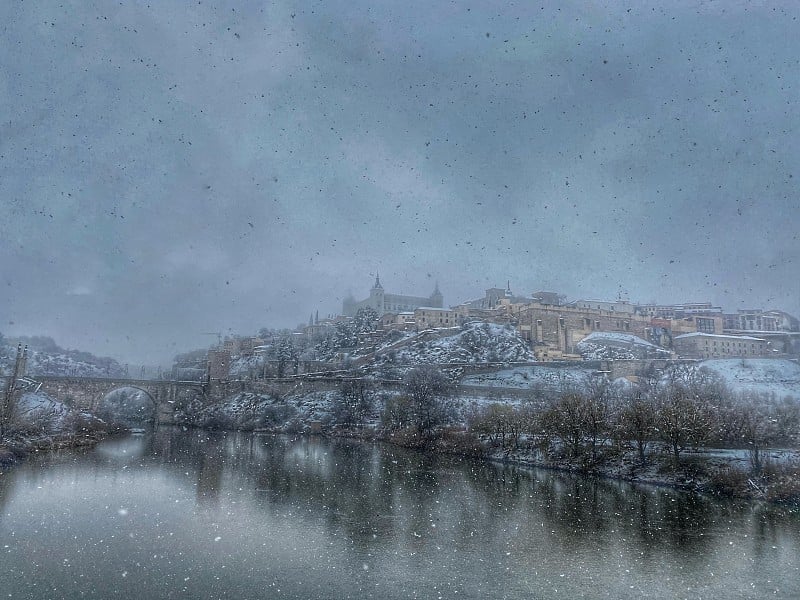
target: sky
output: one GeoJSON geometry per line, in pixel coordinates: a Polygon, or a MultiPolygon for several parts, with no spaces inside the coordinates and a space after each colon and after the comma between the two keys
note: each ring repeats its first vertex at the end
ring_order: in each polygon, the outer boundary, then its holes
{"type": "Polygon", "coordinates": [[[726,308],[776,308],[800,314],[798,179],[800,175],[800,3],[691,1],[385,2],[124,2],[119,1],[0,2],[0,331],[7,335],[51,335],[61,344],[135,363],[168,364],[174,354],[217,341],[208,332],[252,334],[262,327],[294,327],[315,313],[338,313],[344,296],[366,297],[377,273],[388,292],[428,296],[438,281],[447,305],[482,296],[486,288],[509,284],[516,295],[551,289],[572,299],[589,298],[668,303],[709,301],[726,308]]]}

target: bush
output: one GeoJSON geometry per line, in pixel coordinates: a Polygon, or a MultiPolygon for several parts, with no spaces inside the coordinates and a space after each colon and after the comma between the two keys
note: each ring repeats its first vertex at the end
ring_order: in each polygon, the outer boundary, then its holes
{"type": "Polygon", "coordinates": [[[485,453],[485,449],[479,438],[474,433],[449,429],[445,429],[436,446],[442,451],[449,453],[472,457],[482,457],[485,453]]]}
{"type": "Polygon", "coordinates": [[[414,427],[409,427],[403,429],[397,430],[391,433],[388,437],[388,441],[401,447],[414,448],[422,448],[425,444],[425,440],[414,427]]]}
{"type": "Polygon", "coordinates": [[[234,417],[225,413],[218,412],[210,415],[208,415],[201,419],[199,425],[203,428],[213,430],[231,430],[236,429],[236,421],[234,417]]]}
{"type": "Polygon", "coordinates": [[[5,446],[0,446],[0,467],[10,465],[16,462],[17,458],[16,454],[9,448],[5,446]]]}
{"type": "Polygon", "coordinates": [[[264,407],[260,416],[260,424],[262,427],[273,428],[283,427],[288,421],[296,416],[298,411],[296,407],[286,404],[272,404],[264,407]]]}
{"type": "Polygon", "coordinates": [[[785,463],[767,463],[764,468],[763,475],[766,485],[766,500],[784,504],[800,505],[800,461],[793,461],[785,463]]]}
{"type": "Polygon", "coordinates": [[[749,475],[744,471],[734,466],[726,465],[711,474],[708,491],[716,495],[729,497],[746,496],[753,488],[749,482],[749,475]]]}
{"type": "Polygon", "coordinates": [[[30,437],[51,435],[56,432],[56,420],[51,410],[45,408],[41,408],[30,411],[26,415],[15,417],[8,426],[7,433],[9,436],[30,437]]]}
{"type": "Polygon", "coordinates": [[[283,432],[289,434],[296,434],[303,433],[304,429],[304,425],[302,421],[297,418],[293,418],[285,424],[283,428],[283,432]]]}
{"type": "Polygon", "coordinates": [[[105,434],[115,431],[119,431],[122,427],[116,424],[107,422],[92,415],[77,411],[72,411],[64,418],[64,431],[78,434],[78,433],[86,435],[105,434]]]}

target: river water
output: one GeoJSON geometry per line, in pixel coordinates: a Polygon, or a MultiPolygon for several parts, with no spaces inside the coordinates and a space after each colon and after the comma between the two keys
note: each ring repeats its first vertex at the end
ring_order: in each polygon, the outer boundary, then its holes
{"type": "Polygon", "coordinates": [[[35,457],[0,476],[0,598],[726,598],[800,598],[800,514],[779,508],[717,501],[658,488],[634,487],[618,482],[412,452],[385,445],[347,441],[161,428],[155,433],[107,440],[92,450],[35,457]]]}

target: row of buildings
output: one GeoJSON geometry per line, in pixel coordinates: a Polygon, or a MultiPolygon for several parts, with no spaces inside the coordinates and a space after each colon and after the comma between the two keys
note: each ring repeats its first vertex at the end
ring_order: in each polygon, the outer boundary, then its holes
{"type": "MultiPolygon", "coordinates": [[[[488,288],[483,297],[446,307],[438,283],[430,296],[411,296],[387,293],[377,276],[368,297],[360,302],[348,297],[343,303],[342,316],[353,317],[359,309],[369,307],[378,314],[380,327],[384,329],[424,330],[459,326],[470,319],[514,325],[521,336],[529,342],[538,358],[544,360],[577,358],[575,350],[578,343],[595,331],[631,334],[687,358],[744,357],[797,354],[800,349],[800,324],[797,318],[783,311],[755,309],[727,312],[709,302],[678,304],[636,304],[625,301],[581,300],[567,302],[564,295],[548,291],[539,291],[526,296],[514,294],[509,283],[506,288],[488,288]]],[[[327,323],[317,321],[313,324],[317,331],[327,323]]]]}
{"type": "MultiPolygon", "coordinates": [[[[312,315],[307,326],[298,327],[292,335],[299,341],[307,344],[323,338],[340,324],[353,322],[360,311],[371,309],[377,317],[378,331],[372,337],[388,331],[422,331],[461,327],[465,322],[478,321],[510,325],[530,344],[537,361],[581,360],[578,345],[590,335],[601,332],[634,336],[671,352],[674,357],[702,359],[800,355],[800,325],[797,318],[779,310],[740,310],[730,313],[711,303],[661,304],[636,304],[621,300],[579,300],[568,302],[564,295],[549,291],[538,291],[526,296],[514,294],[509,283],[506,288],[488,288],[482,297],[446,307],[438,283],[429,297],[387,293],[377,276],[368,296],[360,301],[348,296],[344,301],[341,315],[320,319],[318,314],[312,315]]],[[[266,332],[262,336],[226,338],[209,356],[209,372],[212,378],[223,378],[231,366],[231,357],[246,357],[265,352],[280,343],[266,332]]],[[[363,333],[361,343],[368,345],[374,342],[363,333]]]]}

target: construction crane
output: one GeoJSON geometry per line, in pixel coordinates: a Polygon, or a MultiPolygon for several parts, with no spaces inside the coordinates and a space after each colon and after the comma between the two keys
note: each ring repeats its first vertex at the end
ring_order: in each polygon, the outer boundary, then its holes
{"type": "Polygon", "coordinates": [[[218,339],[218,347],[222,347],[222,333],[220,332],[203,332],[202,335],[216,335],[218,339]]]}

